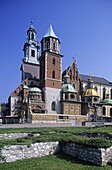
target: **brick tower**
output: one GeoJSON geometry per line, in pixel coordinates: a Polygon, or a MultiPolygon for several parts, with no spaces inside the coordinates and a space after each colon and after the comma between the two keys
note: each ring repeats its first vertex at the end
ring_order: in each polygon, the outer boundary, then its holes
{"type": "Polygon", "coordinates": [[[60,55],[60,42],[58,38],[55,34],[52,27],[51,22],[49,28],[41,42],[41,49],[40,66],[40,86],[43,91],[45,103],[46,103],[46,109],[47,109],[49,114],[56,113],[60,113],[60,92],[62,83],[61,78],[62,60],[63,55],[60,55]]]}

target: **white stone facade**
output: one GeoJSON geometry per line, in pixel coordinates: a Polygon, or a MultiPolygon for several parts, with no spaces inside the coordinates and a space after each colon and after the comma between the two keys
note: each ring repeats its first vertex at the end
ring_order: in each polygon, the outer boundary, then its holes
{"type": "Polygon", "coordinates": [[[60,111],[60,93],[61,89],[52,88],[48,87],[46,87],[45,90],[46,104],[46,108],[49,114],[54,114],[58,113],[59,115],[60,111]],[[56,106],[55,110],[52,110],[52,102],[55,102],[56,106]]]}

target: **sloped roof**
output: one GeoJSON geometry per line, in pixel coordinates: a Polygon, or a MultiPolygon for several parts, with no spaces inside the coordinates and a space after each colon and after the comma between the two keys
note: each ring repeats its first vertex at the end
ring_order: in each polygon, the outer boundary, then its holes
{"type": "MultiPolygon", "coordinates": [[[[91,77],[91,78],[93,81],[95,83],[108,85],[112,85],[112,83],[105,79],[100,77],[92,76],[91,77]]],[[[82,81],[86,81],[87,82],[90,77],[91,76],[87,75],[80,74],[80,80],[82,81]]]]}
{"type": "Polygon", "coordinates": [[[51,22],[47,32],[44,37],[44,38],[49,37],[59,38],[55,35],[55,34],[52,27],[51,22]]]}

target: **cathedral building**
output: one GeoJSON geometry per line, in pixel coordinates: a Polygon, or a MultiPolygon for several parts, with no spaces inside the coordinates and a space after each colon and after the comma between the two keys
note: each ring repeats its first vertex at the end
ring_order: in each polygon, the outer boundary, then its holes
{"type": "Polygon", "coordinates": [[[69,121],[72,119],[77,119],[77,121],[95,121],[101,117],[112,117],[112,84],[103,78],[96,77],[79,74],[76,61],[74,58],[70,66],[68,67],[62,73],[62,60],[63,56],[60,52],[60,41],[54,32],[51,23],[50,24],[47,33],[43,37],[41,41],[41,55],[40,52],[39,39],[37,42],[37,34],[32,22],[31,20],[31,25],[27,31],[27,39],[25,43],[23,48],[24,56],[20,70],[21,70],[21,83],[11,94],[9,98],[10,112],[10,117],[19,121],[33,122],[42,121],[56,121],[65,120],[69,121]]]}

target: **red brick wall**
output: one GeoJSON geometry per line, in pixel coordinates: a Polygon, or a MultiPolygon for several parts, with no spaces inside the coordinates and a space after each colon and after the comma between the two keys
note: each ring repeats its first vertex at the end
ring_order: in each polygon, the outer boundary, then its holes
{"type": "Polygon", "coordinates": [[[22,89],[24,85],[28,86],[28,78],[27,78],[14,90],[11,94],[11,96],[18,96],[19,94],[19,97],[22,93],[22,89]]]}
{"type": "Polygon", "coordinates": [[[60,57],[49,54],[47,56],[47,78],[52,78],[52,73],[54,69],[55,73],[55,79],[56,79],[60,80],[61,78],[61,58],[60,57]],[[55,66],[53,63],[53,58],[55,58],[55,66]]]}
{"type": "Polygon", "coordinates": [[[29,94],[29,89],[23,89],[23,102],[27,101],[26,100],[26,98],[29,94]]]}
{"type": "MultiPolygon", "coordinates": [[[[80,92],[80,79],[78,69],[75,61],[73,59],[73,61],[70,67],[68,68],[67,69],[68,74],[70,77],[70,84],[75,84],[75,87],[78,92],[80,92]]],[[[62,77],[66,74],[66,70],[62,73],[64,73],[62,77]]]]}
{"type": "Polygon", "coordinates": [[[48,87],[57,88],[61,89],[62,82],[61,81],[61,57],[57,55],[55,55],[45,52],[40,59],[40,79],[41,77],[40,82],[40,88],[48,87]],[[54,70],[55,72],[55,79],[53,79],[52,74],[54,70]],[[53,58],[55,58],[55,66],[53,63],[53,58]],[[45,59],[45,55],[47,55],[46,58],[46,62],[45,59]],[[46,65],[46,71],[45,68],[45,63],[46,65]],[[45,78],[45,73],[46,75],[46,81],[45,78]]]}

